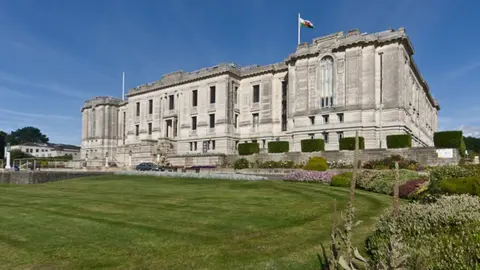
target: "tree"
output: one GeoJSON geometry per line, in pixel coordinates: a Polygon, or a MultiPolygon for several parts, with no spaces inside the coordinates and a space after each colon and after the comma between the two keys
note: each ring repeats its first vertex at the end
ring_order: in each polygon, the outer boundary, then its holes
{"type": "Polygon", "coordinates": [[[472,151],[478,154],[480,154],[480,138],[470,137],[464,137],[464,139],[466,146],[467,150],[472,151]]]}
{"type": "Polygon", "coordinates": [[[2,137],[6,138],[8,135],[9,134],[1,130],[0,131],[0,137],[2,137]]]}
{"type": "Polygon", "coordinates": [[[27,153],[20,151],[22,150],[16,149],[12,149],[10,153],[10,160],[11,164],[9,165],[13,165],[14,160],[18,159],[29,158],[33,158],[34,156],[27,153]]]}
{"type": "Polygon", "coordinates": [[[40,130],[39,129],[34,127],[28,126],[11,132],[7,137],[6,141],[12,144],[13,145],[17,145],[27,143],[46,143],[50,140],[49,139],[46,135],[42,134],[40,130]]]}

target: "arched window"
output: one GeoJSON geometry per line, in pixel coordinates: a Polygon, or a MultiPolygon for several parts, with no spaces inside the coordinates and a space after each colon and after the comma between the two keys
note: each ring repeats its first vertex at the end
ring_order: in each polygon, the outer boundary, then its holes
{"type": "Polygon", "coordinates": [[[92,122],[91,130],[91,134],[92,132],[91,136],[94,137],[95,137],[96,129],[96,114],[95,109],[92,109],[91,115],[92,119],[91,124],[92,122]]]}
{"type": "Polygon", "coordinates": [[[328,107],[332,107],[334,104],[334,79],[333,58],[330,56],[326,56],[321,59],[320,66],[319,83],[321,103],[321,108],[328,107]]]}

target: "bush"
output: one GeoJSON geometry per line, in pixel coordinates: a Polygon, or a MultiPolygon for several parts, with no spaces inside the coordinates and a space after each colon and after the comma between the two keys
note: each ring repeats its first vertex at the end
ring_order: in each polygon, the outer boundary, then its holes
{"type": "Polygon", "coordinates": [[[472,176],[474,177],[455,178],[443,180],[440,184],[441,191],[450,194],[467,194],[480,196],[480,177],[472,176]]]}
{"type": "Polygon", "coordinates": [[[429,169],[430,175],[429,188],[431,192],[435,193],[440,191],[439,186],[441,182],[446,179],[457,178],[467,177],[476,175],[473,172],[460,166],[452,165],[442,166],[434,167],[429,169]]]}
{"type": "MultiPolygon", "coordinates": [[[[401,253],[411,255],[406,261],[407,265],[403,269],[477,269],[480,256],[480,197],[465,195],[455,195],[453,196],[441,196],[435,203],[427,204],[421,204],[417,202],[401,205],[398,212],[397,220],[395,224],[403,246],[401,253]]],[[[372,257],[373,262],[386,261],[394,217],[390,208],[385,214],[380,217],[372,236],[368,238],[366,248],[372,257]]]]}
{"type": "Polygon", "coordinates": [[[321,157],[311,157],[308,161],[304,168],[305,170],[314,171],[326,171],[328,168],[327,162],[326,162],[325,158],[321,157]]]}
{"type": "MultiPolygon", "coordinates": [[[[381,171],[371,170],[364,170],[358,174],[356,181],[356,187],[365,190],[389,195],[393,195],[394,176],[394,172],[390,170],[381,171]]],[[[402,185],[410,180],[420,178],[420,174],[418,172],[407,170],[399,170],[399,185],[402,185]]]]}
{"type": "Polygon", "coordinates": [[[345,162],[346,161],[339,160],[337,161],[327,161],[328,166],[330,169],[334,168],[343,169],[347,169],[345,168],[352,169],[354,167],[353,164],[345,162]]]}
{"type": "Polygon", "coordinates": [[[331,180],[334,175],[334,173],[330,172],[308,171],[301,170],[301,171],[292,172],[288,174],[284,177],[284,180],[291,181],[312,182],[319,182],[323,183],[330,184],[331,180]]]}
{"type": "Polygon", "coordinates": [[[325,149],[325,143],[323,139],[304,139],[306,140],[301,140],[301,151],[304,152],[313,152],[324,151],[325,149]]]}
{"type": "Polygon", "coordinates": [[[331,184],[331,186],[344,187],[350,187],[350,183],[353,176],[353,173],[351,172],[345,172],[340,174],[339,174],[332,177],[331,184]]]}
{"type": "Polygon", "coordinates": [[[434,135],[434,144],[436,148],[460,148],[463,140],[463,132],[461,131],[443,131],[441,132],[435,132],[434,135]]]}
{"type": "Polygon", "coordinates": [[[387,148],[391,149],[396,148],[411,148],[412,144],[412,138],[410,134],[401,134],[399,135],[390,135],[386,136],[387,146],[387,148]]]}
{"type": "Polygon", "coordinates": [[[243,158],[236,160],[234,164],[234,169],[236,170],[245,169],[249,167],[249,163],[247,159],[243,158]]]}
{"type": "Polygon", "coordinates": [[[428,188],[427,181],[428,180],[424,178],[420,178],[420,179],[409,180],[409,181],[399,186],[399,197],[402,198],[411,198],[417,196],[428,188]]]}
{"type": "Polygon", "coordinates": [[[200,173],[192,172],[176,172],[144,171],[117,171],[113,174],[118,175],[133,175],[148,176],[165,177],[180,178],[203,179],[209,179],[232,180],[246,180],[250,181],[259,180],[267,180],[267,177],[253,175],[239,174],[225,173],[221,173],[199,172],[200,173]]]}
{"type": "Polygon", "coordinates": [[[466,169],[472,173],[472,175],[476,176],[480,176],[480,165],[477,164],[473,165],[475,164],[471,164],[467,165],[461,165],[462,168],[466,169]]]}
{"type": "Polygon", "coordinates": [[[261,168],[283,168],[287,169],[294,168],[302,168],[303,166],[295,164],[293,161],[267,161],[263,162],[259,161],[256,161],[256,167],[261,168]]]}
{"type": "Polygon", "coordinates": [[[367,169],[393,169],[395,166],[395,162],[398,162],[399,166],[399,169],[406,169],[419,171],[424,169],[414,160],[408,160],[399,155],[393,155],[391,156],[383,159],[377,160],[373,160],[366,162],[362,165],[362,168],[367,169]]]}
{"type": "MultiPolygon", "coordinates": [[[[339,140],[340,150],[355,150],[355,137],[344,137],[339,140]]],[[[359,141],[359,149],[363,149],[365,148],[364,139],[363,137],[358,137],[359,141]]]]}
{"type": "Polygon", "coordinates": [[[273,142],[268,142],[268,152],[271,153],[282,153],[289,152],[289,142],[287,141],[271,141],[273,142]]]}
{"type": "Polygon", "coordinates": [[[260,148],[258,143],[242,143],[238,145],[238,151],[239,155],[251,155],[255,153],[259,153],[260,148]]]}

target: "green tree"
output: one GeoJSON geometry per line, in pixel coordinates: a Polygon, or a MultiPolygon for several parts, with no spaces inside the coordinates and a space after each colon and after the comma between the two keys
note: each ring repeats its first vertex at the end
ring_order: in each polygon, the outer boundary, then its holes
{"type": "MultiPolygon", "coordinates": [[[[34,156],[27,153],[20,151],[22,150],[17,149],[13,149],[12,151],[11,149],[10,156],[11,154],[10,160],[11,164],[9,165],[13,165],[14,160],[18,159],[29,158],[33,158],[34,156]]],[[[18,163],[17,164],[18,166],[18,163]]]]}
{"type": "Polygon", "coordinates": [[[6,141],[12,144],[13,145],[17,145],[27,143],[45,143],[49,142],[49,138],[40,131],[40,129],[34,127],[28,126],[11,132],[7,137],[6,141]]]}
{"type": "Polygon", "coordinates": [[[478,154],[480,154],[480,138],[470,137],[464,137],[464,139],[466,146],[467,150],[472,151],[478,154]]]}

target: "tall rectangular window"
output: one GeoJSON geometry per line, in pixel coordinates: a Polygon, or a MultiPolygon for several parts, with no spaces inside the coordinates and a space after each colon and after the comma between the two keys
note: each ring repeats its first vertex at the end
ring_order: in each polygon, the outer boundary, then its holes
{"type": "Polygon", "coordinates": [[[329,115],[323,115],[322,118],[323,116],[324,124],[328,124],[329,122],[329,115]]]}
{"type": "Polygon", "coordinates": [[[253,127],[258,127],[259,125],[259,114],[257,113],[253,113],[252,116],[253,120],[252,118],[253,122],[253,127]]]}
{"type": "Polygon", "coordinates": [[[197,128],[197,118],[198,117],[194,116],[192,118],[192,130],[196,130],[197,128]]]}
{"type": "Polygon", "coordinates": [[[169,95],[169,110],[174,110],[174,95],[169,95]]]}
{"type": "Polygon", "coordinates": [[[233,95],[234,100],[234,104],[237,104],[238,102],[238,86],[235,86],[234,89],[234,97],[233,95]]]}
{"type": "Polygon", "coordinates": [[[197,142],[194,142],[194,151],[197,151],[198,147],[197,149],[197,142]]]}
{"type": "Polygon", "coordinates": [[[282,81],[282,97],[285,98],[286,98],[287,94],[287,83],[284,81],[282,81]]]}
{"type": "Polygon", "coordinates": [[[234,125],[235,128],[238,128],[238,114],[235,114],[234,125]]]}
{"type": "Polygon", "coordinates": [[[136,136],[139,136],[139,125],[135,125],[135,132],[136,136]]]}
{"type": "Polygon", "coordinates": [[[344,139],[344,132],[337,132],[338,138],[340,141],[343,137],[344,139]]]}
{"type": "Polygon", "coordinates": [[[148,134],[151,135],[152,133],[152,123],[148,123],[148,134]]]}
{"type": "Polygon", "coordinates": [[[309,116],[310,121],[311,125],[314,125],[315,123],[315,116],[309,116]]]}
{"type": "Polygon", "coordinates": [[[195,107],[198,105],[198,90],[193,90],[192,93],[192,106],[195,107]]]}
{"type": "Polygon", "coordinates": [[[339,113],[337,114],[339,123],[343,123],[344,121],[344,114],[343,113],[339,113]]]}
{"type": "Polygon", "coordinates": [[[153,114],[153,99],[150,99],[149,102],[149,114],[153,114]]]}
{"type": "Polygon", "coordinates": [[[325,143],[328,143],[329,141],[329,136],[327,135],[330,135],[326,132],[323,132],[323,138],[325,143]]]}
{"type": "Polygon", "coordinates": [[[136,116],[140,116],[140,102],[137,102],[136,105],[136,116]]]}
{"type": "Polygon", "coordinates": [[[211,143],[211,149],[214,150],[215,150],[215,140],[212,140],[211,143]]]}
{"type": "Polygon", "coordinates": [[[253,88],[253,103],[258,103],[260,98],[260,86],[258,85],[254,85],[253,88]]]}
{"type": "Polygon", "coordinates": [[[211,86],[210,89],[210,103],[212,104],[216,102],[216,88],[215,86],[211,86]]]}
{"type": "Polygon", "coordinates": [[[193,142],[189,142],[190,150],[191,151],[193,151],[193,142]]]}
{"type": "Polygon", "coordinates": [[[209,114],[209,124],[210,128],[214,128],[215,126],[215,114],[209,114]]]}

